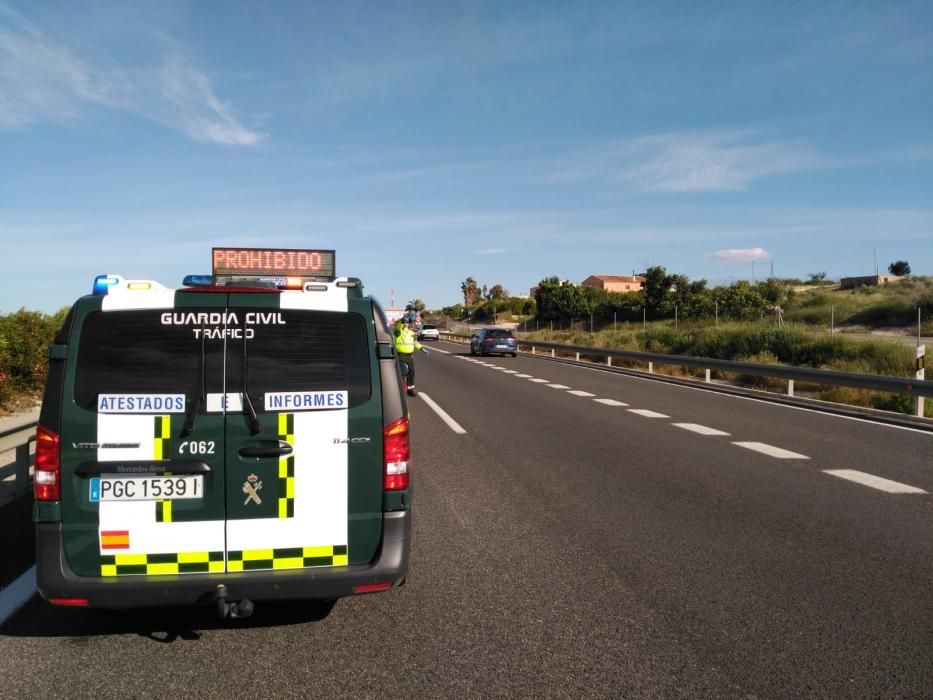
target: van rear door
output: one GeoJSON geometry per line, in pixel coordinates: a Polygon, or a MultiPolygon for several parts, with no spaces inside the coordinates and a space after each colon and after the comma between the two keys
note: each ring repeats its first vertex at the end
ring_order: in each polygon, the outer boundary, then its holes
{"type": "Polygon", "coordinates": [[[224,571],[226,486],[225,467],[224,415],[207,411],[205,395],[223,390],[223,341],[210,341],[201,330],[223,316],[226,294],[189,298],[169,292],[147,303],[154,308],[119,308],[118,300],[105,297],[97,309],[84,305],[77,321],[78,349],[74,371],[67,374],[65,397],[62,409],[62,506],[65,557],[73,571],[82,576],[149,575],[224,571]]]}
{"type": "Polygon", "coordinates": [[[370,307],[361,300],[347,300],[343,289],[331,289],[326,296],[332,300],[321,309],[322,294],[299,292],[277,295],[238,293],[229,295],[228,317],[237,329],[228,333],[226,357],[226,391],[229,409],[226,415],[227,522],[226,537],[228,571],[240,571],[337,566],[370,562],[377,552],[381,530],[382,490],[382,438],[381,387],[372,379],[378,375],[373,324],[359,312],[370,307]],[[342,295],[335,305],[333,294],[342,295]]]}

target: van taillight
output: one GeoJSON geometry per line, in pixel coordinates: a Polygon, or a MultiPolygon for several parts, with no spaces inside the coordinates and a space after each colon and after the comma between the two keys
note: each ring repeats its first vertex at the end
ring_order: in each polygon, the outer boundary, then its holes
{"type": "Polygon", "coordinates": [[[390,491],[407,489],[409,485],[409,463],[410,459],[409,422],[408,418],[402,417],[392,423],[384,429],[384,489],[390,491]]]}
{"type": "Polygon", "coordinates": [[[55,501],[60,500],[61,494],[60,449],[60,436],[44,426],[37,426],[34,478],[34,498],[38,501],[55,501]]]}

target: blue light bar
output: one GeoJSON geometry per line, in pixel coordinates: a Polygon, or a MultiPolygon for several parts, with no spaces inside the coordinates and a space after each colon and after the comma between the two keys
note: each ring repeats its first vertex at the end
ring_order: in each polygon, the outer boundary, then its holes
{"type": "Polygon", "coordinates": [[[95,295],[106,295],[108,292],[110,287],[119,283],[122,278],[118,275],[114,275],[99,275],[95,278],[92,289],[92,293],[95,295]]]}
{"type": "Polygon", "coordinates": [[[186,275],[183,280],[183,285],[187,287],[206,286],[212,286],[216,283],[213,275],[186,275]]]}

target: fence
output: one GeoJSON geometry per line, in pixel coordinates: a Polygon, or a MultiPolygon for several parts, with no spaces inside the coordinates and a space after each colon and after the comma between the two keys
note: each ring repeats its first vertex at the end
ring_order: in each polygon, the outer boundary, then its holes
{"type": "Polygon", "coordinates": [[[0,506],[28,492],[31,487],[29,473],[32,462],[30,451],[31,444],[35,438],[35,432],[38,419],[38,411],[6,421],[0,431],[0,455],[13,451],[15,456],[13,461],[0,466],[0,506]]]}

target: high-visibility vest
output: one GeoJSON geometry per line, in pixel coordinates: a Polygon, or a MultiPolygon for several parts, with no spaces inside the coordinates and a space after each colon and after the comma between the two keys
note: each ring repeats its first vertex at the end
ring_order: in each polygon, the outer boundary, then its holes
{"type": "Polygon", "coordinates": [[[415,332],[407,328],[402,328],[395,338],[395,348],[398,353],[413,354],[415,350],[420,348],[420,344],[417,342],[415,332]]]}

